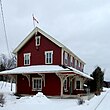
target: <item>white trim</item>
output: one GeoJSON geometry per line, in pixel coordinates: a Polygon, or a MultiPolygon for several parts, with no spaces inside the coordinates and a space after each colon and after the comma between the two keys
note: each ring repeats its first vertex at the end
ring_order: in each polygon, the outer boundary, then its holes
{"type": "Polygon", "coordinates": [[[45,51],[45,64],[52,64],[53,63],[53,51],[45,51]],[[47,54],[51,54],[50,58],[51,58],[51,62],[49,62],[49,59],[47,59],[47,54]],[[47,61],[48,60],[48,61],[47,61]]]}
{"type": "Polygon", "coordinates": [[[32,91],[42,91],[42,78],[34,78],[36,77],[32,78],[32,91]],[[34,88],[34,80],[41,80],[41,88],[34,88]]]}
{"type": "Polygon", "coordinates": [[[75,61],[74,66],[76,69],[77,67],[77,60],[78,59],[74,58],[74,63],[75,61]]]}
{"type": "Polygon", "coordinates": [[[68,54],[65,50],[64,55],[64,64],[67,65],[68,65],[68,60],[69,62],[68,55],[68,54]],[[66,59],[67,62],[65,62],[66,59]]]}
{"type": "Polygon", "coordinates": [[[31,53],[24,53],[24,65],[30,65],[30,59],[31,53]],[[25,56],[28,55],[29,57],[29,64],[25,64],[25,56]]]}

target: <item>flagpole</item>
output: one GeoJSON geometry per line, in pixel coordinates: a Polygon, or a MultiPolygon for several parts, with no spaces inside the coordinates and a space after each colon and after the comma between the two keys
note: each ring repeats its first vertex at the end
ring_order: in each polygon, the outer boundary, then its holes
{"type": "Polygon", "coordinates": [[[35,29],[35,23],[34,18],[34,14],[32,14],[33,20],[33,25],[35,29]]]}

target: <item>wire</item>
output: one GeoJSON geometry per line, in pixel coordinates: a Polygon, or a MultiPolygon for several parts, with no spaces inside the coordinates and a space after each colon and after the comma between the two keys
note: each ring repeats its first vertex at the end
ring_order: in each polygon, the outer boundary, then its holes
{"type": "Polygon", "coordinates": [[[9,45],[8,42],[7,35],[5,22],[4,17],[2,4],[2,1],[0,0],[1,11],[3,23],[4,30],[6,43],[7,48],[9,56],[10,57],[9,45]]]}

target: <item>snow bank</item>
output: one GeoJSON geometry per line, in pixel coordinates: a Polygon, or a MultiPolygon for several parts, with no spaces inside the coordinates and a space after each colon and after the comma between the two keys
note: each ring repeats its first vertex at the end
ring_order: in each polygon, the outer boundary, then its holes
{"type": "Polygon", "coordinates": [[[38,92],[36,95],[28,97],[22,97],[20,100],[21,104],[23,101],[23,103],[32,104],[45,104],[51,101],[41,92],[38,92]]]}
{"type": "Polygon", "coordinates": [[[14,86],[16,86],[15,83],[12,83],[12,92],[11,89],[11,83],[0,81],[0,92],[1,92],[5,93],[3,92],[7,93],[5,92],[12,93],[14,92],[15,94],[15,91],[16,87],[14,86]]]}
{"type": "Polygon", "coordinates": [[[29,103],[38,103],[41,104],[39,103],[44,104],[50,101],[45,95],[42,94],[44,93],[38,92],[39,93],[33,96],[34,97],[29,97],[28,102],[29,103]]]}

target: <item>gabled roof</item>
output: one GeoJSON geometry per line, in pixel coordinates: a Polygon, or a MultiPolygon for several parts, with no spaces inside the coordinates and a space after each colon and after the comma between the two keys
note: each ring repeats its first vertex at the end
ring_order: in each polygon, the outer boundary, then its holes
{"type": "Polygon", "coordinates": [[[32,32],[18,45],[14,50],[13,53],[16,54],[17,54],[18,51],[31,39],[35,33],[39,32],[40,33],[53,42],[60,47],[74,56],[85,64],[85,62],[83,61],[77,56],[69,49],[61,43],[48,34],[39,28],[37,27],[35,28],[34,28],[32,32]]]}
{"type": "Polygon", "coordinates": [[[70,73],[79,75],[89,79],[93,79],[93,78],[86,74],[80,71],[70,67],[64,68],[62,66],[56,65],[33,65],[35,66],[30,66],[20,67],[14,68],[16,69],[8,70],[0,72],[1,75],[8,75],[12,74],[10,75],[23,74],[38,73],[68,73],[69,74],[70,73]]]}

